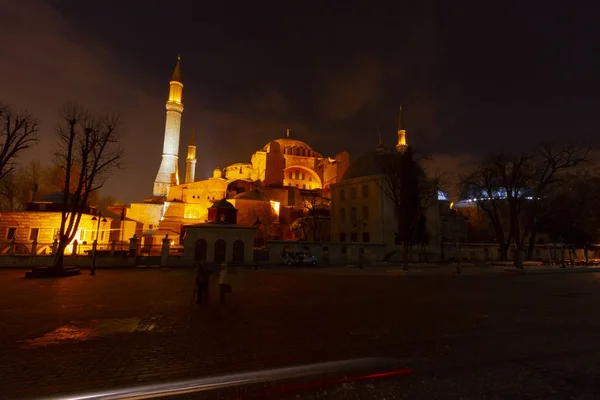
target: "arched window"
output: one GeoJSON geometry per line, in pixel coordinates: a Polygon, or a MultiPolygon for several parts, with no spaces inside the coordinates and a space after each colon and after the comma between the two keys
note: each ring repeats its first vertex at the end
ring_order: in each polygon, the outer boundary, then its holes
{"type": "Polygon", "coordinates": [[[340,190],[340,200],[343,201],[345,200],[345,190],[341,189],[343,190],[340,190]]]}
{"type": "Polygon", "coordinates": [[[346,218],[345,212],[345,208],[341,208],[340,211],[340,220],[343,222],[345,222],[346,218]]]}
{"type": "Polygon", "coordinates": [[[362,209],[362,216],[363,220],[368,221],[369,219],[369,210],[368,206],[363,206],[362,209]]]}
{"type": "Polygon", "coordinates": [[[355,207],[352,207],[351,210],[351,221],[356,221],[357,217],[357,211],[355,207]]]}
{"type": "Polygon", "coordinates": [[[350,198],[352,199],[356,199],[356,190],[354,187],[350,189],[350,198]]]}
{"type": "Polygon", "coordinates": [[[243,172],[243,170],[241,166],[239,169],[239,174],[242,174],[243,172]]]}
{"type": "Polygon", "coordinates": [[[369,187],[367,185],[363,185],[362,188],[362,196],[363,198],[367,198],[369,194],[369,187]]]}
{"type": "Polygon", "coordinates": [[[306,185],[304,183],[302,186],[303,189],[306,189],[306,185]]]}

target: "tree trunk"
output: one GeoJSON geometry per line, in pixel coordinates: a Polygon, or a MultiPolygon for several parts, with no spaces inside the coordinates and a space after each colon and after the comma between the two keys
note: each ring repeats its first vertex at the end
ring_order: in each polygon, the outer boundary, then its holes
{"type": "Polygon", "coordinates": [[[403,250],[402,263],[403,267],[402,267],[404,271],[408,271],[409,269],[409,259],[408,254],[409,248],[409,244],[407,240],[403,240],[403,250]]]}
{"type": "Polygon", "coordinates": [[[503,241],[499,243],[500,262],[501,261],[508,261],[508,245],[504,242],[503,241]]]}
{"type": "Polygon", "coordinates": [[[515,251],[513,263],[514,267],[519,269],[523,269],[523,252],[522,245],[520,245],[515,248],[515,251]]]}
{"type": "Polygon", "coordinates": [[[527,251],[527,261],[532,261],[534,252],[535,244],[537,233],[535,229],[534,229],[531,234],[529,238],[529,245],[527,251]]]}
{"type": "Polygon", "coordinates": [[[54,260],[54,267],[60,269],[64,268],[64,254],[68,243],[65,241],[59,241],[59,243],[57,247],[56,254],[54,260]]]}

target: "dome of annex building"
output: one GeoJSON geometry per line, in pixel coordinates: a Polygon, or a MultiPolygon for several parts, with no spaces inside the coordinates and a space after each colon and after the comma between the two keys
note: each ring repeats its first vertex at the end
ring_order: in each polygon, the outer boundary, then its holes
{"type": "MultiPolygon", "coordinates": [[[[391,151],[372,151],[361,156],[355,161],[350,164],[343,176],[342,181],[370,176],[383,175],[386,163],[391,162],[399,162],[392,159],[395,157],[402,157],[402,154],[391,151]]],[[[426,174],[417,162],[413,161],[415,168],[419,177],[425,178],[426,174]]]]}
{"type": "Polygon", "coordinates": [[[249,200],[266,201],[270,201],[265,195],[260,192],[256,190],[251,190],[249,191],[243,192],[233,197],[233,199],[238,200],[249,200]]]}
{"type": "Polygon", "coordinates": [[[232,209],[234,209],[235,208],[232,203],[228,202],[226,199],[222,199],[220,200],[215,202],[210,208],[227,209],[227,208],[232,209]]]}
{"type": "Polygon", "coordinates": [[[303,141],[287,137],[285,138],[276,139],[271,142],[267,143],[261,150],[267,152],[272,142],[276,142],[280,145],[281,153],[288,155],[297,155],[311,157],[315,157],[322,158],[322,155],[316,151],[309,145],[303,141]],[[297,154],[299,150],[301,154],[297,154]]]}

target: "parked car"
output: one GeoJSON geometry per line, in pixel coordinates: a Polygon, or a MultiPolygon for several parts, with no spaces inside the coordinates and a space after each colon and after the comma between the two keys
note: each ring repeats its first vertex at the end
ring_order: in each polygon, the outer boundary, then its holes
{"type": "Polygon", "coordinates": [[[284,264],[291,266],[292,265],[307,265],[305,264],[313,265],[317,265],[318,261],[316,257],[309,252],[305,251],[289,251],[284,253],[283,260],[284,264]]]}

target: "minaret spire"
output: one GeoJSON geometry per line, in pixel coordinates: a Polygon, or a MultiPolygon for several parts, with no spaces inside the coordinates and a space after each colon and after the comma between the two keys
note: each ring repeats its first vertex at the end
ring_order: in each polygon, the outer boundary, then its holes
{"type": "Polygon", "coordinates": [[[190,137],[190,141],[188,147],[186,162],[186,172],[185,183],[191,183],[195,181],[196,156],[195,133],[194,127],[192,128],[192,132],[190,137]]]}
{"type": "Polygon", "coordinates": [[[179,184],[178,165],[178,154],[180,134],[181,120],[183,110],[182,95],[183,87],[180,62],[180,57],[179,57],[170,81],[170,87],[168,100],[166,104],[166,116],[165,133],[163,147],[162,160],[154,184],[153,195],[163,197],[167,195],[170,186],[179,184]]]}
{"type": "Polygon", "coordinates": [[[290,130],[288,127],[286,130],[286,137],[289,138],[290,136],[290,130]]]}
{"type": "Polygon", "coordinates": [[[402,111],[403,111],[403,109],[402,105],[400,105],[399,110],[398,124],[397,139],[397,143],[396,148],[398,152],[404,152],[406,149],[408,145],[407,146],[406,135],[406,131],[404,127],[402,111]]]}

